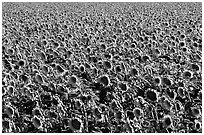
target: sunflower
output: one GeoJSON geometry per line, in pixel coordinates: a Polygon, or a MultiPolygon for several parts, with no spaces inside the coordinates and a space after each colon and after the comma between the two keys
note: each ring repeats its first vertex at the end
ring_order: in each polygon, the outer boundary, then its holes
{"type": "Polygon", "coordinates": [[[76,132],[81,132],[82,128],[82,121],[78,118],[73,118],[69,121],[69,125],[72,130],[76,132]]]}
{"type": "Polygon", "coordinates": [[[35,117],[31,119],[33,120],[31,120],[35,128],[36,127],[38,129],[40,129],[42,127],[42,123],[40,119],[36,116],[33,116],[35,117]]]}

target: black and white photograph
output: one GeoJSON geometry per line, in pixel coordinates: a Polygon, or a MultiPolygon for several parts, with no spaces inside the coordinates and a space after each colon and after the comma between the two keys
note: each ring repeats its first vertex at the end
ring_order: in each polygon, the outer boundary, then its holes
{"type": "Polygon", "coordinates": [[[59,2],[19,2],[2,2],[1,47],[1,120],[1,133],[8,133],[177,133],[202,133],[202,2],[144,2],[137,2],[96,2],[59,2]]]}

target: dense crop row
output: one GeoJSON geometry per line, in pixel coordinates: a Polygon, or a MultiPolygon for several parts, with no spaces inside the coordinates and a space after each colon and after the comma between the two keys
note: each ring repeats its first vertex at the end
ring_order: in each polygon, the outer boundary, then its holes
{"type": "Polygon", "coordinates": [[[201,3],[3,3],[2,36],[2,62],[3,66],[2,77],[2,124],[3,132],[40,132],[59,133],[82,132],[91,133],[95,132],[112,133],[128,132],[133,133],[163,133],[202,132],[201,118],[202,110],[202,83],[201,79],[202,55],[202,14],[201,3]]]}

